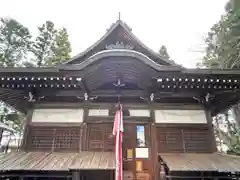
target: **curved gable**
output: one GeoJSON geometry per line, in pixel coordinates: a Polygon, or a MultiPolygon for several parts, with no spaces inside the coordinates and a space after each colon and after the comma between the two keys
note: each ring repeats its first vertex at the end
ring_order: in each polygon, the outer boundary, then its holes
{"type": "MultiPolygon", "coordinates": [[[[87,59],[79,64],[74,64],[70,65],[60,66],[60,69],[67,70],[82,70],[88,66],[92,64],[105,58],[112,57],[127,57],[134,58],[138,60],[152,68],[158,71],[164,71],[164,66],[161,65],[155,62],[147,56],[139,52],[133,50],[119,49],[113,49],[111,50],[104,50],[97,53],[91,56],[87,59]]],[[[181,69],[177,66],[176,65],[176,70],[180,70],[181,69]]],[[[112,61],[114,61],[114,58],[112,58],[112,61]]]]}
{"type": "Polygon", "coordinates": [[[143,54],[144,54],[155,62],[161,65],[170,65],[176,66],[177,64],[170,60],[165,59],[142,43],[132,32],[130,28],[124,23],[120,20],[119,19],[116,23],[111,26],[111,27],[101,39],[81,53],[75,56],[70,60],[65,63],[66,64],[78,64],[84,61],[93,55],[101,51],[106,50],[110,47],[113,47],[113,49],[130,49],[139,52],[143,54]],[[122,46],[117,46],[120,44],[122,46]]]}

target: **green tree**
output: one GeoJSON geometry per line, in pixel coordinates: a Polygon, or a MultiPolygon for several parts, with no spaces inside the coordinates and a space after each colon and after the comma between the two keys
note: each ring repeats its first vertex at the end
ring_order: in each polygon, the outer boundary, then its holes
{"type": "Polygon", "coordinates": [[[226,13],[221,17],[220,21],[213,26],[208,34],[208,36],[206,39],[207,48],[206,49],[206,54],[201,63],[201,65],[206,67],[225,68],[229,68],[231,69],[240,67],[240,56],[239,52],[240,44],[240,19],[239,6],[240,8],[238,1],[233,0],[229,0],[231,1],[228,1],[225,7],[226,13]]]}
{"type": "Polygon", "coordinates": [[[2,103],[1,104],[1,108],[0,112],[1,110],[0,122],[1,122],[11,127],[17,131],[20,131],[21,130],[22,122],[21,122],[24,118],[23,114],[22,114],[8,106],[2,103]]]}
{"type": "MultiPolygon", "coordinates": [[[[5,67],[13,67],[20,66],[22,60],[24,60],[28,54],[30,50],[31,42],[31,36],[29,30],[25,27],[15,20],[10,18],[1,18],[0,21],[0,66],[5,67]]],[[[18,112],[12,109],[4,103],[0,101],[0,122],[2,122],[10,126],[19,132],[21,129],[22,120],[23,116],[18,112]]]]}
{"type": "Polygon", "coordinates": [[[59,64],[60,64],[71,58],[70,54],[72,50],[71,49],[71,45],[68,39],[68,34],[66,28],[61,28],[63,29],[58,30],[55,36],[54,41],[52,48],[52,53],[53,51],[52,57],[50,57],[50,60],[49,65],[53,66],[59,64]]]}
{"type": "Polygon", "coordinates": [[[159,54],[164,58],[168,60],[170,60],[170,57],[167,51],[167,50],[166,46],[162,45],[159,51],[159,54]]]}
{"type": "Polygon", "coordinates": [[[21,60],[23,60],[29,51],[29,50],[31,43],[31,36],[28,29],[19,23],[15,20],[10,18],[1,18],[0,21],[0,66],[7,67],[13,67],[18,65],[21,60]]]}
{"type": "Polygon", "coordinates": [[[37,66],[35,67],[50,66],[54,66],[58,64],[62,63],[70,58],[71,49],[71,45],[68,39],[68,34],[66,28],[59,29],[59,30],[55,28],[54,23],[50,21],[46,21],[42,26],[38,28],[38,35],[33,43],[32,50],[34,56],[33,60],[27,61],[24,62],[24,66],[27,67],[32,67],[37,66]]]}
{"type": "MultiPolygon", "coordinates": [[[[4,123],[5,124],[15,130],[15,133],[17,133],[17,135],[21,137],[23,134],[23,123],[25,119],[25,115],[19,112],[14,109],[13,109],[4,103],[2,101],[0,104],[0,122],[4,123]]],[[[1,137],[3,131],[0,130],[0,143],[2,139],[2,135],[1,137]]],[[[19,141],[18,144],[19,146],[19,141]]]]}
{"type": "Polygon", "coordinates": [[[34,63],[37,67],[45,66],[48,64],[50,57],[54,56],[53,55],[52,48],[54,44],[54,39],[57,32],[57,31],[54,26],[53,22],[49,21],[47,21],[40,27],[38,27],[38,33],[39,33],[34,42],[33,45],[32,51],[35,56],[34,63]]]}
{"type": "MultiPolygon", "coordinates": [[[[52,66],[62,62],[70,58],[71,47],[70,43],[68,39],[68,34],[65,28],[58,30],[54,27],[54,24],[50,21],[46,21],[42,26],[37,29],[39,33],[35,40],[36,41],[31,41],[31,37],[30,33],[27,28],[22,25],[13,19],[6,19],[1,19],[0,30],[0,66],[9,67],[14,67],[18,66],[31,67],[52,66]],[[34,55],[32,59],[27,58],[32,56],[32,54],[34,55]]],[[[18,112],[12,109],[4,103],[0,103],[0,113],[1,121],[20,131],[21,127],[21,123],[22,115],[18,112]]]]}
{"type": "MultiPolygon", "coordinates": [[[[205,41],[207,46],[205,50],[206,53],[199,65],[203,66],[201,67],[214,68],[229,69],[240,68],[240,55],[239,51],[240,47],[240,15],[238,12],[239,7],[235,0],[230,0],[225,7],[226,12],[221,18],[219,22],[213,25],[205,41]]],[[[240,130],[239,132],[240,126],[240,105],[237,104],[231,108],[235,122],[230,122],[227,117],[226,124],[228,131],[224,132],[219,129],[215,126],[220,137],[224,144],[228,145],[229,153],[240,154],[240,145],[239,147],[240,141],[239,136],[240,130]]]]}
{"type": "Polygon", "coordinates": [[[215,132],[217,136],[217,139],[220,144],[220,148],[223,144],[227,145],[228,148],[227,153],[230,154],[240,155],[240,129],[235,125],[237,124],[229,120],[230,112],[232,111],[227,111],[223,114],[218,114],[215,118],[215,132]],[[224,130],[220,128],[218,120],[221,120],[223,126],[224,124],[227,129],[227,131],[224,131],[224,130]],[[216,127],[217,125],[217,129],[216,127]]]}
{"type": "Polygon", "coordinates": [[[239,12],[240,8],[240,1],[238,0],[231,0],[230,2],[232,5],[234,13],[235,12],[239,13],[240,11],[239,12]]]}
{"type": "Polygon", "coordinates": [[[227,43],[228,39],[227,31],[228,31],[229,24],[228,19],[228,15],[223,15],[218,23],[214,24],[209,33],[208,32],[208,36],[205,40],[205,42],[207,46],[205,50],[205,55],[202,60],[198,65],[198,66],[210,68],[218,68],[222,69],[227,68],[232,68],[233,66],[232,62],[230,61],[228,55],[230,55],[225,52],[230,51],[230,47],[227,43]]]}

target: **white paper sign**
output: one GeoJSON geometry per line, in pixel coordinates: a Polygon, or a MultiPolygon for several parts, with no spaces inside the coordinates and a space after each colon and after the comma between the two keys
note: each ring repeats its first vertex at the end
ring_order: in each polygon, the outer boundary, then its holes
{"type": "Polygon", "coordinates": [[[136,158],[148,158],[149,156],[148,148],[137,148],[135,149],[136,153],[136,158]]]}

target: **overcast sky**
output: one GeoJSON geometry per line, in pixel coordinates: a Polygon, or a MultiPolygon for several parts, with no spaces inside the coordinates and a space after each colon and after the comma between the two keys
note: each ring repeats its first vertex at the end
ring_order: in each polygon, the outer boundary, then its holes
{"type": "Polygon", "coordinates": [[[106,31],[118,18],[118,12],[121,12],[121,19],[131,27],[133,32],[142,42],[153,50],[158,51],[162,44],[167,46],[170,56],[178,63],[188,67],[195,67],[196,62],[203,55],[197,51],[203,50],[204,44],[203,39],[206,34],[213,24],[217,22],[224,11],[224,6],[227,0],[120,0],[118,1],[112,0],[26,0],[0,0],[1,9],[0,14],[1,17],[13,17],[24,25],[28,27],[33,34],[36,34],[37,28],[47,20],[53,21],[57,27],[66,27],[68,31],[73,50],[72,55],[76,55],[101,38],[106,31]]]}

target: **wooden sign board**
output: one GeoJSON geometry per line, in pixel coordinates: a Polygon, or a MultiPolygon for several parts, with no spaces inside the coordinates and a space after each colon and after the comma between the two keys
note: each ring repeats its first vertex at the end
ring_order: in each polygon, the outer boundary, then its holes
{"type": "Polygon", "coordinates": [[[143,162],[141,161],[136,161],[136,171],[138,172],[142,172],[143,170],[143,162]]]}
{"type": "Polygon", "coordinates": [[[137,173],[136,176],[136,180],[150,180],[150,175],[147,173],[146,173],[140,172],[142,173],[137,173]]]}
{"type": "Polygon", "coordinates": [[[133,180],[133,173],[130,171],[123,171],[123,180],[133,180]]]}
{"type": "Polygon", "coordinates": [[[133,156],[133,149],[127,149],[127,160],[132,160],[133,156]]]}
{"type": "Polygon", "coordinates": [[[148,148],[136,148],[135,152],[136,150],[136,158],[149,158],[149,152],[148,148]]]}

